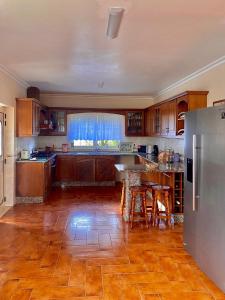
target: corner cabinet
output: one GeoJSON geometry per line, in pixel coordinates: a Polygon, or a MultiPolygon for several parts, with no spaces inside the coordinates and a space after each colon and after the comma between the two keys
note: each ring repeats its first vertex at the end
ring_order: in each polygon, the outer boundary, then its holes
{"type": "Polygon", "coordinates": [[[145,113],[146,119],[145,128],[145,132],[147,136],[174,137],[182,137],[185,130],[184,126],[185,114],[186,112],[201,108],[207,107],[207,97],[208,91],[187,91],[162,102],[152,106],[146,109],[145,113]]]}
{"type": "Polygon", "coordinates": [[[128,136],[144,136],[145,130],[144,115],[144,111],[142,110],[139,110],[135,111],[126,111],[125,118],[125,135],[128,136]]]}
{"type": "Polygon", "coordinates": [[[38,136],[40,132],[40,107],[41,107],[38,100],[31,98],[18,98],[20,99],[16,99],[16,133],[17,137],[25,137],[38,136]]]}

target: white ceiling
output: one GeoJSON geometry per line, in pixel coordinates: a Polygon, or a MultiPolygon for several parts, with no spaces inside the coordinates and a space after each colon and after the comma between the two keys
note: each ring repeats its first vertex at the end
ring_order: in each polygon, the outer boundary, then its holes
{"type": "Polygon", "coordinates": [[[44,91],[85,93],[142,94],[153,95],[177,81],[225,54],[225,0],[219,0],[86,0],[0,0],[0,63],[17,76],[44,91]],[[108,40],[105,34],[107,25],[108,11],[111,6],[121,6],[125,8],[125,12],[118,39],[108,40]]]}

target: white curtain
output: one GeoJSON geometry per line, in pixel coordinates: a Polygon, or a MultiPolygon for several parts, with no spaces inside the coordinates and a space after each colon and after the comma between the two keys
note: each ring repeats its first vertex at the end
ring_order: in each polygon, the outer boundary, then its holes
{"type": "Polygon", "coordinates": [[[105,113],[80,113],[68,115],[68,138],[70,141],[75,140],[95,140],[93,141],[102,140],[121,140],[124,135],[125,119],[124,115],[105,113]]]}

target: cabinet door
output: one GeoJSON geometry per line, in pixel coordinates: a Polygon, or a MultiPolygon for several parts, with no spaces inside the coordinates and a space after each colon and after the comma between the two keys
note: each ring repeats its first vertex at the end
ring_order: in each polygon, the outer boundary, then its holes
{"type": "Polygon", "coordinates": [[[167,136],[169,131],[168,112],[168,103],[165,103],[160,106],[160,121],[161,119],[160,125],[161,129],[160,132],[162,136],[167,136]]]}
{"type": "Polygon", "coordinates": [[[144,134],[145,129],[144,126],[144,111],[127,111],[125,117],[125,132],[126,136],[143,136],[144,134]]]}
{"type": "Polygon", "coordinates": [[[171,136],[175,136],[176,134],[176,102],[174,101],[172,101],[168,103],[168,126],[169,130],[168,135],[171,136]]]}
{"type": "Polygon", "coordinates": [[[66,111],[62,110],[55,110],[49,109],[49,129],[48,134],[50,135],[61,136],[66,135],[67,131],[67,116],[66,111]]]}
{"type": "Polygon", "coordinates": [[[33,101],[32,108],[32,127],[33,125],[32,131],[34,136],[35,136],[39,135],[40,131],[40,105],[38,103],[34,102],[33,101]]]}
{"type": "Polygon", "coordinates": [[[74,181],[75,179],[75,173],[74,160],[74,156],[57,156],[56,165],[56,181],[62,181],[67,182],[74,181]]]}
{"type": "Polygon", "coordinates": [[[154,109],[149,109],[146,113],[145,122],[146,120],[145,127],[146,125],[146,130],[145,132],[147,136],[153,136],[154,134],[153,126],[154,122],[153,120],[154,118],[154,109]]]}
{"type": "Polygon", "coordinates": [[[94,182],[95,180],[95,157],[81,156],[79,157],[75,157],[75,179],[76,181],[89,182],[94,182]]]}
{"type": "Polygon", "coordinates": [[[115,157],[96,157],[95,160],[95,181],[115,181],[115,169],[114,165],[116,161],[115,157]]]}
{"type": "Polygon", "coordinates": [[[158,107],[154,107],[153,114],[153,135],[156,136],[157,136],[161,134],[161,110],[160,106],[156,106],[158,107]]]}
{"type": "Polygon", "coordinates": [[[44,170],[44,177],[45,187],[44,192],[46,198],[49,193],[51,189],[52,183],[51,165],[50,162],[46,162],[48,163],[45,163],[44,170]]]}

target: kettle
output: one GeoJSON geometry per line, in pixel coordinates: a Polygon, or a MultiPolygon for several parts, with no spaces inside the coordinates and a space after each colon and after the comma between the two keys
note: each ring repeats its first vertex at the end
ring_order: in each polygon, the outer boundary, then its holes
{"type": "Polygon", "coordinates": [[[23,149],[21,152],[21,159],[24,160],[29,160],[30,158],[30,154],[29,150],[23,149]]]}

